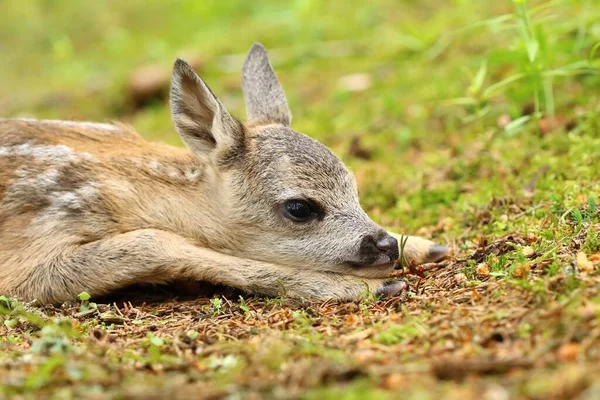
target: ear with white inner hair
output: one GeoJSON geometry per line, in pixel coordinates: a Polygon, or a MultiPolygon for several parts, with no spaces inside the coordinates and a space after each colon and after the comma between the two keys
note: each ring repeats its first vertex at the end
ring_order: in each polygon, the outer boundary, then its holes
{"type": "Polygon", "coordinates": [[[175,63],[171,82],[170,97],[170,106],[172,119],[179,134],[186,146],[199,157],[207,160],[211,158],[215,150],[228,150],[233,148],[243,141],[243,129],[240,122],[231,116],[223,105],[204,82],[185,61],[178,59],[175,63]]]}
{"type": "Polygon", "coordinates": [[[262,120],[275,122],[286,126],[290,126],[292,117],[287,102],[285,94],[275,74],[268,57],[266,49],[259,43],[255,43],[248,53],[242,69],[242,88],[245,100],[248,120],[262,120]]]}

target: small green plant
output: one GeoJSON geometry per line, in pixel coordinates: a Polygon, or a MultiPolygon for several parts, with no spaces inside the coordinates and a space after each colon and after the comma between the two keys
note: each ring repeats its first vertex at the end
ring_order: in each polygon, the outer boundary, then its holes
{"type": "Polygon", "coordinates": [[[590,226],[587,232],[585,241],[583,245],[583,250],[587,253],[593,253],[600,252],[600,233],[594,228],[596,227],[590,226]]]}
{"type": "Polygon", "coordinates": [[[527,338],[530,334],[532,330],[532,326],[528,323],[523,323],[518,327],[518,331],[517,333],[519,337],[523,339],[527,338]]]}
{"type": "Polygon", "coordinates": [[[375,341],[382,344],[387,345],[392,345],[397,344],[418,336],[422,334],[423,328],[419,327],[417,323],[413,321],[409,321],[408,323],[396,325],[392,325],[388,328],[380,333],[375,337],[375,341]]]}
{"type": "Polygon", "coordinates": [[[210,305],[209,310],[213,317],[221,314],[224,313],[225,309],[224,304],[221,298],[216,297],[210,300],[210,305]]]}
{"type": "Polygon", "coordinates": [[[401,238],[400,245],[400,256],[399,254],[400,265],[404,268],[408,266],[409,266],[409,264],[408,260],[405,255],[405,248],[408,241],[408,236],[403,235],[401,238]]]}
{"type": "Polygon", "coordinates": [[[360,307],[361,311],[367,314],[371,313],[371,306],[372,304],[377,302],[378,300],[378,295],[370,290],[369,285],[365,282],[363,282],[365,287],[365,289],[363,293],[363,295],[360,301],[360,307]]]}
{"type": "Polygon", "coordinates": [[[79,313],[84,313],[89,311],[94,310],[97,308],[97,304],[93,302],[89,302],[90,298],[91,300],[91,295],[87,292],[81,292],[78,296],[78,298],[81,302],[79,309],[79,313]]]}
{"type": "Polygon", "coordinates": [[[4,314],[10,312],[13,308],[11,300],[6,296],[2,295],[0,295],[0,313],[4,314]]]}
{"type": "Polygon", "coordinates": [[[584,217],[581,211],[577,208],[573,208],[571,212],[571,217],[578,227],[583,223],[584,219],[584,217]]]}
{"type": "Polygon", "coordinates": [[[562,268],[562,264],[560,260],[558,258],[554,258],[554,259],[551,264],[547,267],[547,269],[549,276],[554,276],[560,273],[562,268]]]}
{"type": "Polygon", "coordinates": [[[500,254],[496,260],[492,256],[489,261],[490,269],[490,270],[492,274],[497,273],[501,273],[501,275],[504,275],[506,271],[506,267],[508,263],[508,259],[506,255],[504,254],[500,254]]]}
{"type": "Polygon", "coordinates": [[[237,357],[233,354],[229,354],[223,357],[221,356],[214,356],[209,359],[208,364],[209,368],[223,372],[227,371],[234,368],[238,365],[239,361],[237,357]]]}
{"type": "Polygon", "coordinates": [[[199,337],[199,333],[195,330],[190,330],[186,332],[186,335],[189,339],[194,340],[195,340],[199,337]]]}
{"type": "Polygon", "coordinates": [[[596,201],[593,195],[589,194],[591,195],[588,195],[588,210],[589,214],[593,217],[595,217],[597,212],[597,206],[596,201]]]}
{"type": "Polygon", "coordinates": [[[467,262],[463,269],[464,274],[469,280],[476,279],[476,264],[475,260],[469,259],[471,260],[467,260],[467,262]]]}
{"type": "Polygon", "coordinates": [[[243,297],[241,296],[239,296],[239,308],[243,311],[246,316],[250,316],[251,314],[250,308],[243,297]]]}
{"type": "Polygon", "coordinates": [[[72,344],[71,339],[78,336],[74,330],[71,320],[62,318],[53,320],[41,328],[41,329],[37,334],[39,338],[33,342],[31,349],[34,353],[46,355],[63,354],[67,354],[72,353],[75,349],[72,344]]]}
{"type": "Polygon", "coordinates": [[[79,300],[81,300],[83,302],[90,300],[91,296],[86,292],[81,292],[78,296],[79,300]]]}
{"type": "Polygon", "coordinates": [[[164,344],[164,340],[160,337],[155,335],[151,332],[148,332],[146,336],[147,342],[148,345],[157,347],[158,348],[162,347],[164,344]]]}
{"type": "Polygon", "coordinates": [[[495,54],[493,59],[482,60],[476,74],[466,70],[470,82],[466,90],[466,96],[443,101],[442,105],[463,107],[468,115],[462,118],[463,123],[479,122],[481,126],[482,120],[492,109],[492,99],[500,95],[506,95],[519,84],[519,92],[530,93],[533,104],[533,109],[530,115],[521,115],[509,121],[502,128],[506,136],[513,136],[523,131],[532,120],[538,121],[544,116],[555,117],[555,80],[595,74],[595,54],[600,46],[600,42],[592,48],[587,59],[583,57],[575,58],[558,67],[553,65],[554,58],[553,47],[548,45],[553,39],[548,32],[552,33],[552,29],[545,29],[546,13],[559,2],[553,1],[528,8],[528,0],[513,0],[514,13],[494,17],[474,24],[461,30],[463,33],[478,27],[487,27],[490,31],[505,30],[517,33],[510,49],[495,54]],[[498,81],[485,86],[486,76],[494,72],[492,63],[512,66],[513,73],[498,81]]]}

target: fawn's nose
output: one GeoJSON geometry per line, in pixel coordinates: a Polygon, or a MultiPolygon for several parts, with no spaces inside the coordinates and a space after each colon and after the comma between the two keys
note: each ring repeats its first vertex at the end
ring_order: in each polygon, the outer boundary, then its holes
{"type": "Polygon", "coordinates": [[[398,247],[398,243],[396,239],[386,234],[385,236],[376,241],[375,245],[377,249],[384,253],[387,253],[391,250],[398,247]]]}
{"type": "Polygon", "coordinates": [[[364,237],[361,243],[359,251],[361,262],[354,264],[357,265],[366,266],[373,265],[393,263],[399,258],[399,249],[397,240],[385,232],[383,232],[376,235],[369,235],[364,237]]]}

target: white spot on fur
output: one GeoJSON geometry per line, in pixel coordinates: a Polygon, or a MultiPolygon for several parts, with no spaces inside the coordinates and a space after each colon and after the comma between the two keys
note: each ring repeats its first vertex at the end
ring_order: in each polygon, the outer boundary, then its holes
{"type": "Polygon", "coordinates": [[[22,144],[14,147],[13,153],[18,156],[28,156],[44,160],[45,161],[61,161],[63,160],[74,161],[76,157],[73,149],[65,145],[39,146],[32,146],[29,144],[22,144]]]}
{"type": "Polygon", "coordinates": [[[190,170],[185,172],[185,176],[187,180],[192,181],[196,181],[201,178],[202,174],[202,170],[200,168],[196,168],[192,170],[190,170]]]}
{"type": "Polygon", "coordinates": [[[51,168],[38,173],[25,168],[21,168],[14,171],[17,178],[12,185],[8,187],[6,192],[7,198],[13,197],[17,198],[26,194],[30,196],[38,196],[43,195],[49,191],[53,190],[58,184],[59,176],[59,171],[51,168]]]}
{"type": "Polygon", "coordinates": [[[76,194],[72,192],[64,191],[62,192],[55,192],[51,193],[51,206],[47,209],[50,209],[54,212],[64,208],[74,210],[82,208],[83,203],[80,197],[76,194]]]}
{"type": "Polygon", "coordinates": [[[93,182],[88,182],[88,183],[77,190],[77,193],[84,199],[89,201],[90,200],[97,198],[98,194],[98,184],[97,184],[93,182]]]}
{"type": "Polygon", "coordinates": [[[24,157],[32,157],[37,160],[62,165],[83,159],[91,161],[95,160],[95,157],[90,153],[85,152],[81,153],[77,153],[71,148],[65,145],[32,145],[29,143],[25,143],[20,145],[0,147],[0,156],[10,156],[12,155],[24,157]]]}
{"type": "Polygon", "coordinates": [[[85,205],[97,200],[99,183],[93,182],[88,182],[83,185],[74,191],[53,191],[44,197],[49,201],[49,205],[39,212],[37,216],[32,221],[28,229],[28,234],[33,236],[43,232],[49,232],[55,229],[59,229],[71,212],[83,209],[85,205]]]}
{"type": "Polygon", "coordinates": [[[72,192],[68,191],[59,191],[51,193],[51,207],[48,208],[54,212],[65,208],[74,210],[82,208],[86,202],[93,200],[97,197],[97,183],[89,182],[72,192]]]}
{"type": "Polygon", "coordinates": [[[182,171],[170,165],[165,165],[156,160],[146,161],[140,158],[132,158],[131,160],[137,168],[143,168],[150,171],[154,176],[161,176],[170,178],[174,180],[192,182],[196,181],[202,177],[202,168],[195,168],[182,171]]]}
{"type": "Polygon", "coordinates": [[[161,165],[158,161],[154,160],[152,160],[148,162],[148,167],[154,171],[156,172],[160,170],[161,165]]]}
{"type": "Polygon", "coordinates": [[[40,174],[32,180],[34,180],[33,184],[38,187],[43,188],[49,189],[58,185],[59,173],[56,169],[49,169],[40,174]]]}
{"type": "Polygon", "coordinates": [[[83,152],[78,154],[84,159],[90,161],[97,161],[97,160],[94,155],[88,152],[83,152]]]}
{"type": "Polygon", "coordinates": [[[181,178],[181,173],[175,168],[171,166],[169,166],[166,171],[168,176],[175,179],[180,178],[181,178]]]}

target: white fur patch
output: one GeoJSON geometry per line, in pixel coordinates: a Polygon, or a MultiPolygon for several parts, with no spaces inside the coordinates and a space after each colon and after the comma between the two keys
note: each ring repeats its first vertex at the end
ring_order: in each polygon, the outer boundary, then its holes
{"type": "Polygon", "coordinates": [[[192,182],[196,181],[201,178],[202,174],[202,169],[198,168],[190,170],[189,170],[185,172],[185,177],[188,181],[192,182]]]}
{"type": "MultiPolygon", "coordinates": [[[[49,193],[45,197],[49,202],[48,206],[40,211],[32,221],[27,231],[28,234],[34,236],[42,233],[46,234],[56,229],[61,229],[62,225],[71,212],[83,209],[86,205],[96,200],[98,195],[98,184],[94,182],[88,182],[73,191],[64,191],[56,190],[49,193]]],[[[54,189],[60,189],[58,186],[54,189]]]]}
{"type": "Polygon", "coordinates": [[[36,176],[28,178],[29,173],[23,174],[22,170],[16,172],[19,174],[19,172],[24,175],[23,178],[27,178],[27,181],[22,183],[30,184],[37,188],[46,190],[50,190],[54,188],[58,185],[59,175],[59,171],[55,169],[49,169],[36,176]]]}
{"type": "Polygon", "coordinates": [[[65,208],[74,210],[82,208],[82,199],[74,192],[63,191],[61,192],[52,192],[50,196],[51,198],[51,208],[56,208],[58,212],[61,209],[65,208]]]}
{"type": "Polygon", "coordinates": [[[90,153],[85,152],[81,153],[77,153],[71,148],[65,145],[33,145],[28,143],[11,146],[4,146],[0,147],[0,156],[10,156],[12,155],[24,157],[32,157],[37,160],[60,165],[67,163],[76,162],[82,159],[90,161],[94,161],[95,157],[90,153]]]}
{"type": "Polygon", "coordinates": [[[152,160],[148,162],[148,167],[154,171],[158,172],[160,170],[161,166],[161,165],[158,161],[154,160],[152,160]]]}
{"type": "Polygon", "coordinates": [[[149,160],[149,161],[136,157],[131,159],[131,161],[136,168],[148,171],[151,175],[159,177],[167,177],[179,181],[195,182],[201,178],[203,174],[203,170],[200,168],[187,169],[183,171],[171,165],[163,164],[156,160],[149,160]]]}
{"type": "Polygon", "coordinates": [[[34,145],[30,143],[26,143],[18,145],[0,147],[0,156],[18,156],[27,158],[14,173],[14,179],[6,189],[4,196],[0,201],[0,207],[9,209],[26,201],[36,204],[44,205],[33,220],[30,227],[29,234],[33,235],[40,232],[49,232],[54,228],[58,229],[65,218],[73,211],[82,209],[88,203],[92,202],[97,198],[98,184],[93,182],[84,182],[76,190],[64,190],[60,183],[62,174],[66,174],[72,165],[83,160],[96,161],[95,157],[89,153],[78,153],[66,145],[34,145]]]}
{"type": "Polygon", "coordinates": [[[179,171],[175,168],[171,166],[168,166],[166,170],[168,176],[175,179],[180,177],[181,175],[179,171]]]}

